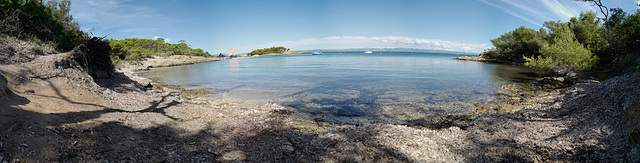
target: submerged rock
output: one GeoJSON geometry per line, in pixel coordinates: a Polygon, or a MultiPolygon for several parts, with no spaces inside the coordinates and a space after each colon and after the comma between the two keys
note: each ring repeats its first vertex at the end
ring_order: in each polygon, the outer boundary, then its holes
{"type": "Polygon", "coordinates": [[[465,129],[471,125],[471,120],[472,122],[474,118],[470,115],[448,115],[446,116],[442,116],[428,117],[411,120],[409,121],[409,125],[414,126],[420,126],[435,129],[450,128],[448,127],[456,126],[462,129],[465,129]]]}

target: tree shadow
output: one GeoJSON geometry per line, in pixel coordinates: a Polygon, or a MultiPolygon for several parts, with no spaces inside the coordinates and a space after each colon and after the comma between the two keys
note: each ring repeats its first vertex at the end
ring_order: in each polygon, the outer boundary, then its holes
{"type": "MultiPolygon", "coordinates": [[[[626,79],[622,81],[611,82],[593,86],[589,85],[581,85],[572,87],[579,93],[567,93],[561,96],[559,101],[549,101],[541,106],[552,106],[545,109],[538,110],[532,109],[525,109],[512,113],[505,113],[498,115],[493,115],[487,119],[481,120],[474,123],[486,123],[472,129],[467,136],[474,147],[468,157],[471,162],[573,162],[633,162],[630,155],[638,155],[630,153],[632,146],[627,142],[628,138],[625,134],[625,125],[622,121],[625,113],[623,104],[628,98],[639,97],[640,93],[628,90],[628,88],[637,88],[640,83],[640,79],[626,79]],[[492,136],[506,133],[512,135],[508,137],[502,136],[492,136]],[[557,133],[554,128],[559,128],[557,133]],[[488,151],[486,153],[476,151],[488,151]]],[[[457,152],[465,152],[466,150],[460,148],[457,152]]]]}
{"type": "Polygon", "coordinates": [[[127,76],[122,72],[112,72],[108,78],[97,81],[96,82],[100,87],[113,90],[117,92],[125,93],[126,92],[136,92],[143,91],[147,90],[148,86],[144,85],[141,83],[132,79],[127,76]]]}

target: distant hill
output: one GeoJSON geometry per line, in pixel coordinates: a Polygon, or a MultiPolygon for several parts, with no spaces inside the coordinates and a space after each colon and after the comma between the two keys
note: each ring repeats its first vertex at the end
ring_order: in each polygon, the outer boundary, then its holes
{"type": "Polygon", "coordinates": [[[363,52],[369,50],[376,52],[414,52],[433,53],[456,54],[469,55],[478,55],[478,53],[462,52],[456,51],[434,50],[425,49],[403,48],[355,48],[351,49],[322,49],[302,50],[298,50],[296,51],[305,52],[363,52]]]}

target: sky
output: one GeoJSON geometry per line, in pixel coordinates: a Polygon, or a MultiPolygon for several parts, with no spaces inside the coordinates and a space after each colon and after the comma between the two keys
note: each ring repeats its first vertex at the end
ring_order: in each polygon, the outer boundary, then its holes
{"type": "MultiPolygon", "coordinates": [[[[213,54],[226,53],[232,48],[237,48],[240,53],[246,53],[256,49],[278,46],[282,46],[295,50],[367,48],[410,48],[478,53],[492,47],[490,40],[521,26],[535,29],[539,29],[545,21],[553,20],[565,22],[585,11],[592,10],[600,15],[598,8],[587,3],[567,0],[401,0],[221,0],[72,0],[71,13],[84,31],[90,32],[95,36],[117,39],[132,38],[144,38],[149,39],[164,38],[166,42],[175,43],[183,39],[193,48],[200,48],[213,54]]],[[[621,8],[628,13],[635,12],[640,2],[636,0],[602,0],[606,7],[613,8],[621,8]]]]}

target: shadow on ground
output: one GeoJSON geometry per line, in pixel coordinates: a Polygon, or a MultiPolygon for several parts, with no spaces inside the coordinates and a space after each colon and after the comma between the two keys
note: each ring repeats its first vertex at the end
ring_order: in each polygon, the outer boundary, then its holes
{"type": "MultiPolygon", "coordinates": [[[[602,162],[634,162],[639,159],[633,148],[638,146],[628,143],[623,121],[625,112],[625,103],[631,99],[640,97],[640,92],[636,91],[640,86],[640,80],[636,78],[618,78],[606,81],[599,85],[581,84],[571,87],[569,92],[554,100],[548,101],[542,104],[543,108],[521,110],[514,113],[507,113],[483,118],[476,122],[476,125],[469,129],[468,135],[473,147],[467,156],[471,162],[602,162]]],[[[465,150],[457,150],[457,152],[465,152],[465,150]]]]}
{"type": "MultiPolygon", "coordinates": [[[[66,162],[101,162],[105,161],[130,162],[235,162],[239,161],[262,162],[314,162],[331,160],[353,162],[384,160],[396,162],[411,162],[408,158],[396,150],[371,141],[365,142],[376,133],[369,133],[364,130],[354,133],[340,129],[332,132],[332,136],[303,132],[290,128],[286,120],[289,115],[272,111],[253,113],[257,108],[218,108],[207,105],[215,113],[230,113],[224,109],[238,109],[240,114],[223,116],[240,122],[234,124],[220,123],[217,119],[222,117],[201,115],[200,119],[207,119],[204,129],[186,130],[176,126],[191,123],[194,117],[176,117],[167,113],[167,109],[188,109],[192,106],[202,106],[202,104],[183,103],[170,98],[170,93],[150,102],[150,107],[128,111],[96,104],[77,102],[63,95],[58,88],[54,88],[58,97],[32,95],[37,98],[48,98],[62,100],[80,107],[97,107],[93,111],[83,111],[47,114],[22,109],[32,101],[19,94],[12,93],[0,105],[0,161],[19,162],[23,161],[66,162]],[[158,124],[145,128],[134,128],[127,124],[127,117],[147,113],[156,113],[170,119],[171,123],[158,124]],[[122,114],[121,120],[103,120],[106,115],[122,114]]],[[[131,80],[120,80],[119,83],[113,83],[105,87],[117,88],[123,85],[135,85],[136,89],[124,88],[118,91],[138,91],[142,88],[131,80]]]]}

